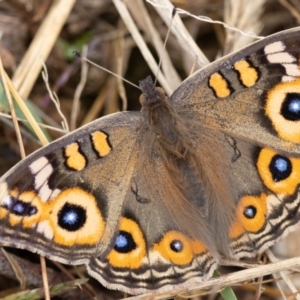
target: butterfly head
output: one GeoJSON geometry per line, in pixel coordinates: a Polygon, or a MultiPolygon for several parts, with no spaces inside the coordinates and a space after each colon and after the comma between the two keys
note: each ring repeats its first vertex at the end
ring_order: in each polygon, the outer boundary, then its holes
{"type": "Polygon", "coordinates": [[[148,76],[146,79],[139,81],[139,85],[143,93],[142,95],[141,95],[139,100],[143,108],[149,109],[158,107],[159,106],[166,102],[167,98],[163,89],[159,87],[155,87],[155,86],[151,77],[152,76],[148,76]]]}

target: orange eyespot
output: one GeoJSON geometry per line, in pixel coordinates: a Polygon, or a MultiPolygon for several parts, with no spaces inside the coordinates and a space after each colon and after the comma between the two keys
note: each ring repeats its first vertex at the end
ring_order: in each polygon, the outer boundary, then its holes
{"type": "MultiPolygon", "coordinates": [[[[280,83],[268,92],[266,100],[265,112],[271,121],[274,128],[278,134],[283,140],[296,143],[300,143],[300,112],[299,108],[300,86],[300,79],[296,77],[293,77],[294,80],[280,83]]],[[[296,68],[299,73],[299,67],[296,68]]]]}
{"type": "Polygon", "coordinates": [[[115,244],[113,250],[108,254],[107,258],[110,264],[111,265],[117,268],[124,268],[135,269],[140,267],[142,263],[142,259],[146,256],[146,244],[141,230],[138,224],[132,220],[127,218],[123,217],[120,222],[119,228],[119,232],[115,240],[115,244]]]}
{"type": "Polygon", "coordinates": [[[288,195],[294,194],[300,181],[300,159],[296,158],[288,157],[278,154],[275,150],[264,148],[260,152],[257,164],[258,171],[265,186],[269,188],[273,192],[277,194],[288,195]]]}
{"type": "Polygon", "coordinates": [[[63,191],[54,199],[49,203],[47,203],[47,209],[43,211],[42,217],[44,221],[45,234],[51,235],[49,231],[53,230],[53,237],[56,243],[67,246],[71,246],[77,244],[93,245],[99,242],[102,236],[105,226],[105,222],[97,205],[95,197],[91,194],[79,188],[72,188],[63,191]]]}
{"type": "Polygon", "coordinates": [[[230,233],[229,234],[231,238],[236,238],[241,235],[244,231],[253,232],[257,232],[262,229],[265,224],[266,220],[267,208],[267,197],[264,193],[259,196],[245,196],[241,198],[237,206],[236,213],[236,219],[232,225],[230,229],[230,233]]]}
{"type": "Polygon", "coordinates": [[[206,247],[199,241],[195,241],[190,239],[183,234],[179,232],[175,231],[168,231],[163,237],[160,242],[154,245],[153,249],[158,252],[166,259],[177,265],[185,265],[191,263],[193,259],[195,254],[199,254],[206,251],[206,247]]]}

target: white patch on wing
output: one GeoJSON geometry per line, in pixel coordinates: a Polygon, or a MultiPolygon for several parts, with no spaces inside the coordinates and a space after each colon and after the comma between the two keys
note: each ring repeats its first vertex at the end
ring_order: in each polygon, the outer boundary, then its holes
{"type": "Polygon", "coordinates": [[[0,182],[0,204],[5,204],[7,200],[8,196],[10,199],[10,197],[8,193],[8,186],[6,182],[0,182]]]}
{"type": "Polygon", "coordinates": [[[296,62],[296,60],[293,56],[286,52],[279,52],[281,53],[276,53],[267,55],[267,58],[270,63],[276,63],[283,64],[292,63],[296,62]]]}
{"type": "Polygon", "coordinates": [[[36,174],[37,173],[41,170],[48,164],[49,164],[49,162],[47,158],[43,156],[44,157],[41,157],[32,163],[31,163],[29,167],[32,173],[32,174],[36,174]]]}
{"type": "Polygon", "coordinates": [[[40,188],[38,191],[38,194],[42,201],[45,202],[54,198],[62,191],[58,189],[56,189],[53,190],[49,188],[47,180],[40,188]]]}
{"type": "Polygon", "coordinates": [[[165,264],[170,264],[170,261],[166,260],[158,251],[152,250],[153,251],[149,251],[148,255],[149,263],[152,265],[158,265],[162,263],[165,264]]]}
{"type": "Polygon", "coordinates": [[[2,199],[1,199],[4,206],[7,207],[11,207],[13,203],[13,200],[11,196],[7,195],[7,196],[2,199]]]}
{"type": "Polygon", "coordinates": [[[53,168],[49,161],[46,157],[43,156],[32,163],[29,167],[31,171],[35,176],[35,182],[34,186],[37,193],[43,202],[47,202],[48,200],[52,199],[58,195],[61,191],[58,189],[53,189],[55,190],[50,189],[48,182],[49,177],[50,177],[53,172],[53,168]]]}
{"type": "Polygon", "coordinates": [[[264,51],[266,55],[268,61],[272,64],[280,64],[285,68],[285,72],[286,74],[282,76],[282,78],[281,82],[290,82],[295,80],[295,77],[300,77],[300,69],[297,62],[297,59],[292,55],[286,51],[285,52],[286,46],[282,41],[278,41],[273,43],[266,46],[265,45],[264,51]]]}
{"type": "Polygon", "coordinates": [[[297,64],[281,64],[285,67],[286,73],[286,74],[290,76],[294,76],[296,77],[300,76],[300,70],[297,64]]]}
{"type": "Polygon", "coordinates": [[[36,228],[37,228],[37,231],[45,236],[47,239],[52,240],[54,235],[53,231],[48,221],[41,221],[43,222],[39,222],[36,228]]]}
{"type": "Polygon", "coordinates": [[[279,52],[283,52],[285,49],[286,48],[283,42],[279,41],[277,42],[275,42],[266,46],[265,46],[264,50],[265,54],[269,54],[279,52]]]}
{"type": "Polygon", "coordinates": [[[52,173],[53,171],[53,167],[49,164],[46,166],[36,174],[35,179],[35,186],[36,190],[39,190],[45,183],[48,179],[52,173]]]}
{"type": "Polygon", "coordinates": [[[283,76],[282,78],[282,82],[290,82],[295,80],[295,77],[289,76],[283,76]]]}

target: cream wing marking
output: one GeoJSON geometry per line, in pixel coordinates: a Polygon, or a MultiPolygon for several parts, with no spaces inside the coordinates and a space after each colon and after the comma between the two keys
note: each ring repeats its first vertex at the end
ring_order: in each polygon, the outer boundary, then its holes
{"type": "Polygon", "coordinates": [[[48,182],[49,177],[50,177],[54,170],[49,161],[45,156],[44,156],[31,163],[29,167],[29,168],[35,179],[35,183],[34,185],[35,189],[40,197],[42,201],[46,202],[56,197],[61,191],[58,189],[53,189],[55,190],[50,189],[48,182]]]}
{"type": "Polygon", "coordinates": [[[283,42],[275,42],[266,46],[265,45],[264,51],[266,55],[268,62],[272,64],[281,64],[285,69],[286,75],[282,76],[282,82],[287,82],[295,80],[295,76],[296,77],[300,76],[300,71],[299,67],[297,63],[297,59],[294,56],[287,52],[285,52],[286,47],[283,42]]]}
{"type": "Polygon", "coordinates": [[[285,49],[286,48],[283,42],[279,41],[277,42],[276,42],[269,44],[264,48],[265,54],[267,54],[279,52],[283,52],[285,49]]]}

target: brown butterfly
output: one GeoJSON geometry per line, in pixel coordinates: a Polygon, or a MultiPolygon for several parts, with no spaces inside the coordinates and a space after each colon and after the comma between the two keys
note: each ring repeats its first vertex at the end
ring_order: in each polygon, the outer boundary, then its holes
{"type": "Polygon", "coordinates": [[[155,87],[150,77],[139,83],[143,93],[140,99],[142,112],[120,112],[101,118],[37,151],[19,163],[0,179],[0,243],[4,245],[28,249],[67,264],[86,264],[89,273],[107,287],[135,294],[150,291],[166,291],[178,286],[184,286],[207,279],[216,267],[220,255],[235,258],[256,256],[293,228],[299,223],[300,144],[300,29],[296,28],[276,34],[221,59],[197,72],[184,81],[169,99],[160,88],[155,87]]]}

